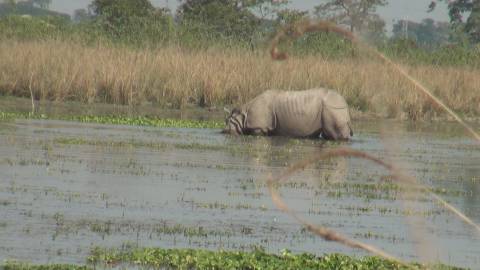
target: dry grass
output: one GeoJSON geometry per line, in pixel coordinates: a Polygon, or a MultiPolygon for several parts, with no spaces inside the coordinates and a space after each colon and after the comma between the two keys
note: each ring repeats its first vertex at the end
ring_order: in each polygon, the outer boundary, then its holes
{"type": "MultiPolygon", "coordinates": [[[[23,42],[0,41],[0,94],[30,97],[32,91],[36,99],[45,99],[58,101],[76,100],[88,103],[101,102],[136,105],[149,102],[167,106],[180,107],[191,103],[202,106],[210,106],[242,103],[267,89],[304,89],[316,87],[326,87],[336,89],[344,95],[351,106],[359,110],[389,117],[416,119],[426,117],[434,117],[441,111],[435,107],[421,94],[413,90],[414,86],[398,72],[388,68],[380,60],[371,60],[367,57],[339,60],[328,60],[313,56],[293,57],[281,62],[273,61],[267,52],[252,52],[237,50],[186,51],[175,47],[152,50],[136,50],[106,46],[86,47],[67,42],[53,41],[23,42]]],[[[453,110],[473,116],[480,116],[480,71],[475,69],[432,66],[404,66],[405,70],[420,80],[453,110]]]]}

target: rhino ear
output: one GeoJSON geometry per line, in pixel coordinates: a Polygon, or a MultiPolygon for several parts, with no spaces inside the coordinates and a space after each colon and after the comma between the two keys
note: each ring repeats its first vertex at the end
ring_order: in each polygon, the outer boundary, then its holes
{"type": "Polygon", "coordinates": [[[242,111],[238,108],[234,108],[231,112],[231,113],[236,114],[240,114],[241,112],[242,111]]]}

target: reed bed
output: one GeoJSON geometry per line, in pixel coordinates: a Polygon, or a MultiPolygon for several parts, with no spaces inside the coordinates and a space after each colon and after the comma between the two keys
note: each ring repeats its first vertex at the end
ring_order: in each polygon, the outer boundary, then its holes
{"type": "MultiPolygon", "coordinates": [[[[410,119],[433,118],[445,114],[438,108],[432,106],[428,99],[413,89],[413,85],[403,76],[380,61],[366,55],[340,59],[331,59],[314,56],[291,57],[285,61],[273,61],[267,51],[252,51],[241,49],[221,49],[189,50],[175,46],[153,49],[137,49],[101,44],[86,46],[67,41],[48,40],[42,41],[22,41],[2,40],[0,47],[0,94],[33,98],[38,100],[94,102],[101,102],[134,106],[146,103],[151,103],[166,107],[180,108],[191,104],[206,107],[241,104],[267,89],[301,89],[324,87],[335,89],[345,96],[352,108],[379,116],[410,119]]],[[[480,71],[472,67],[456,67],[425,65],[402,65],[402,67],[429,88],[452,109],[466,116],[480,116],[480,71]]]]}

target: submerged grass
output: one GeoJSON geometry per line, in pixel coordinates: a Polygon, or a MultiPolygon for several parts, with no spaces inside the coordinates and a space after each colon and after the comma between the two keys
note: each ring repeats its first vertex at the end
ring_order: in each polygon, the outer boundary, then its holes
{"type": "Polygon", "coordinates": [[[177,143],[155,142],[144,142],[131,140],[129,141],[115,141],[93,140],[87,140],[80,138],[56,138],[52,141],[57,144],[72,145],[89,145],[93,146],[116,147],[132,147],[136,148],[141,147],[147,147],[147,148],[160,150],[163,149],[172,148],[190,150],[201,150],[205,151],[208,150],[215,151],[224,150],[226,147],[219,145],[212,145],[196,143],[177,143]]]}

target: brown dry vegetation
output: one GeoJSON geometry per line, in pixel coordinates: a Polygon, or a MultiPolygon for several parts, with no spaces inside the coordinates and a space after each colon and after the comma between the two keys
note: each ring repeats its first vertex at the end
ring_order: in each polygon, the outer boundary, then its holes
{"type": "MultiPolygon", "coordinates": [[[[30,89],[36,98],[58,101],[75,100],[88,103],[97,102],[136,105],[148,102],[165,106],[181,107],[190,104],[209,106],[242,103],[267,89],[304,89],[316,87],[326,87],[336,89],[345,96],[350,105],[358,110],[382,116],[415,119],[425,117],[434,117],[440,110],[432,107],[431,103],[414,89],[412,84],[380,61],[367,56],[338,60],[327,60],[316,56],[292,57],[285,61],[272,61],[268,52],[237,50],[218,50],[190,51],[175,47],[148,50],[138,50],[100,45],[91,47],[51,40],[32,42],[0,41],[0,93],[7,95],[30,97],[30,89]]],[[[407,71],[426,85],[453,110],[472,116],[480,116],[480,71],[475,68],[415,65],[405,67],[407,71]]]]}

